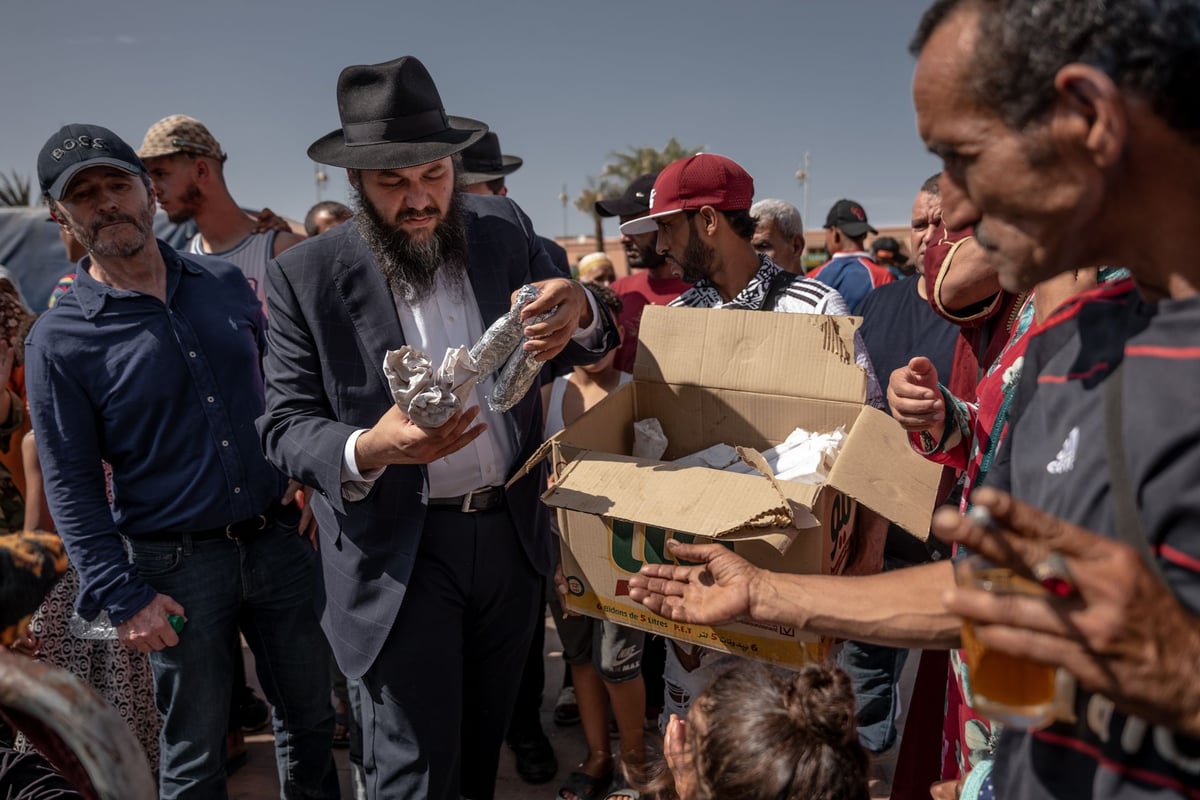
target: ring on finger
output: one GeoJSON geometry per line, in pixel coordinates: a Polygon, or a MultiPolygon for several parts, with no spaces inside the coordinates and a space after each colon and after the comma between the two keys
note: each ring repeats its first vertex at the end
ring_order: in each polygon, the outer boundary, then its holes
{"type": "Polygon", "coordinates": [[[1033,565],[1032,571],[1034,576],[1051,594],[1064,599],[1070,597],[1075,594],[1076,588],[1065,558],[1058,552],[1052,551],[1045,558],[1033,565]]]}

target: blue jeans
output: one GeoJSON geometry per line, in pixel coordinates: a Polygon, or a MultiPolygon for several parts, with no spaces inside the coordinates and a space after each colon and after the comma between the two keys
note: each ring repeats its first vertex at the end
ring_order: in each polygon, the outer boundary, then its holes
{"type": "MultiPolygon", "coordinates": [[[[863,747],[873,754],[883,753],[895,743],[897,732],[895,721],[899,698],[898,684],[909,650],[888,647],[854,641],[846,641],[838,657],[839,664],[851,679],[856,699],[856,717],[858,737],[863,747]]],[[[909,564],[892,558],[885,558],[884,571],[901,568],[909,564]]]]}
{"type": "Polygon", "coordinates": [[[859,742],[872,754],[881,754],[894,744],[897,734],[895,720],[899,695],[897,684],[907,656],[907,650],[846,640],[839,656],[839,664],[850,676],[856,699],[856,720],[859,742]]]}
{"type": "Polygon", "coordinates": [[[225,751],[234,656],[229,642],[237,640],[239,625],[255,657],[259,681],[274,710],[274,730],[281,795],[285,800],[340,797],[339,784],[331,749],[334,715],[330,700],[329,647],[319,627],[314,600],[318,588],[317,556],[307,541],[298,537],[293,513],[290,523],[279,521],[243,541],[215,540],[168,542],[131,541],[134,564],[140,575],[160,593],[170,596],[182,606],[187,620],[177,645],[150,654],[156,689],[156,702],[163,719],[161,738],[160,795],[164,800],[226,798],[225,751]]]}

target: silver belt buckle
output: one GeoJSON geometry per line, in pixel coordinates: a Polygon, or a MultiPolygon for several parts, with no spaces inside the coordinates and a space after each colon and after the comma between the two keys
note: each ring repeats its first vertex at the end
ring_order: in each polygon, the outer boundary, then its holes
{"type": "MultiPolygon", "coordinates": [[[[231,540],[236,540],[240,539],[240,536],[235,536],[233,530],[234,526],[240,524],[241,521],[232,523],[225,526],[225,537],[231,540]]],[[[267,520],[266,515],[260,514],[255,517],[258,522],[258,526],[255,530],[260,531],[266,528],[267,520]]]]}
{"type": "Polygon", "coordinates": [[[465,513],[475,513],[477,510],[471,507],[471,502],[473,497],[477,490],[472,489],[463,496],[463,502],[460,510],[465,513]]]}

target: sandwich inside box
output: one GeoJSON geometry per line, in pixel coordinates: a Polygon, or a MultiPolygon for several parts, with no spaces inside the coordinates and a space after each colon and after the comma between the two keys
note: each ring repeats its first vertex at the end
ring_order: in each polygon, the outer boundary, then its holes
{"type": "Polygon", "coordinates": [[[665,541],[714,542],[730,548],[756,565],[783,573],[866,574],[880,570],[887,519],[921,539],[926,539],[941,469],[913,452],[901,427],[883,412],[864,405],[867,375],[854,361],[854,335],[859,318],[648,306],[642,318],[634,378],[543,445],[525,468],[548,456],[557,479],[542,499],[558,513],[564,571],[569,586],[565,608],[700,645],[784,665],[795,665],[825,657],[830,643],[791,627],[739,622],[714,627],[679,624],[658,616],[628,597],[628,580],[645,563],[669,563],[665,541]],[[782,443],[798,427],[818,434],[843,429],[846,436],[825,480],[814,484],[775,480],[758,452],[782,443]],[[747,462],[762,471],[743,475],[700,466],[674,466],[671,461],[721,443],[743,448],[747,462]],[[662,461],[633,457],[633,423],[652,418],[659,420],[668,442],[662,461]]]}

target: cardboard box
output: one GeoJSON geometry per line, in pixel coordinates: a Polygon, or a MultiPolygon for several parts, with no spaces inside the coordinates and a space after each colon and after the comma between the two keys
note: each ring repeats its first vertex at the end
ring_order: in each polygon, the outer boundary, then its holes
{"type": "Polygon", "coordinates": [[[824,657],[830,643],[790,627],[739,623],[716,627],[683,625],[661,618],[628,598],[628,580],[645,562],[667,562],[666,540],[721,542],[759,566],[786,573],[858,574],[879,571],[885,525],[864,524],[870,510],[925,539],[941,469],[912,452],[901,428],[888,415],[864,405],[867,377],[852,357],[859,318],[648,306],[641,322],[635,378],[547,442],[529,463],[551,456],[557,481],[542,499],[558,513],[569,609],[719,650],[788,666],[824,657]],[[826,433],[844,425],[848,437],[824,485],[777,482],[768,475],[729,473],[701,467],[679,467],[666,463],[720,442],[762,450],[781,442],[796,427],[826,433]],[[631,457],[633,422],[657,417],[670,443],[663,462],[631,457]]]}

